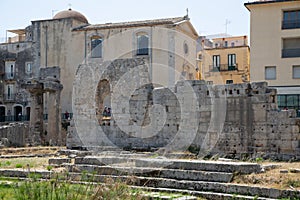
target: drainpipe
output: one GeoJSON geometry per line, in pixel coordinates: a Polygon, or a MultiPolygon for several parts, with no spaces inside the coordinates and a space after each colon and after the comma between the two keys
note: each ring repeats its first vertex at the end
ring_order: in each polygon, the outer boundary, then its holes
{"type": "Polygon", "coordinates": [[[84,64],[86,64],[87,49],[87,32],[85,29],[84,36],[84,64]]]}
{"type": "Polygon", "coordinates": [[[47,67],[47,62],[48,62],[47,58],[48,50],[48,26],[45,26],[46,30],[45,35],[46,39],[44,40],[46,40],[46,44],[44,45],[46,45],[45,52],[45,67],[47,67]]]}

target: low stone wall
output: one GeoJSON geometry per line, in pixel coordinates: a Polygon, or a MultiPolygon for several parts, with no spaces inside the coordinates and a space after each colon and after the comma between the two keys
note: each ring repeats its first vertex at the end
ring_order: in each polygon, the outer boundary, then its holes
{"type": "Polygon", "coordinates": [[[7,138],[9,145],[9,146],[13,146],[20,147],[25,146],[26,142],[26,138],[30,136],[28,134],[29,130],[28,125],[27,123],[11,123],[9,124],[0,126],[0,138],[7,138]]]}

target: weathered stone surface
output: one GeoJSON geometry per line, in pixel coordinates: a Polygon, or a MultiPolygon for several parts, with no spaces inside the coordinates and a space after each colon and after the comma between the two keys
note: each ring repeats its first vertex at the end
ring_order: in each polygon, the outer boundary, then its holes
{"type": "Polygon", "coordinates": [[[69,158],[49,158],[48,163],[50,165],[60,165],[66,163],[71,163],[71,159],[69,158]]]}
{"type": "Polygon", "coordinates": [[[203,81],[192,80],[178,81],[174,88],[154,87],[150,82],[148,60],[144,58],[134,58],[132,59],[118,59],[108,63],[92,63],[80,66],[77,72],[78,81],[74,83],[75,100],[75,108],[76,124],[71,125],[68,135],[67,148],[106,146],[114,146],[121,149],[150,149],[157,148],[159,152],[186,151],[190,146],[198,150],[199,156],[214,155],[225,156],[233,158],[250,158],[260,156],[264,158],[281,159],[286,160],[300,158],[300,138],[299,129],[300,119],[295,118],[294,112],[278,111],[276,101],[276,90],[268,87],[266,82],[256,83],[221,85],[208,85],[203,81]],[[105,99],[110,99],[108,104],[113,107],[111,118],[103,122],[102,112],[105,99]],[[96,90],[96,101],[90,97],[95,95],[96,90]],[[88,78],[93,75],[93,81],[88,78]]]}

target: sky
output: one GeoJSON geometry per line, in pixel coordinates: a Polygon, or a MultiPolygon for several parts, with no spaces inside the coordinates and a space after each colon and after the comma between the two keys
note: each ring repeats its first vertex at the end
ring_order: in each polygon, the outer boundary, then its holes
{"type": "Polygon", "coordinates": [[[86,16],[90,24],[108,23],[139,20],[154,19],[160,18],[185,16],[187,7],[191,22],[197,31],[199,35],[212,35],[226,32],[226,23],[227,25],[227,33],[234,36],[243,35],[249,35],[249,12],[243,4],[249,0],[152,0],[148,1],[134,0],[84,0],[18,0],[14,1],[10,0],[0,0],[0,43],[6,36],[6,30],[24,28],[32,23],[31,21],[43,19],[51,19],[57,12],[68,9],[70,7],[86,16]]]}

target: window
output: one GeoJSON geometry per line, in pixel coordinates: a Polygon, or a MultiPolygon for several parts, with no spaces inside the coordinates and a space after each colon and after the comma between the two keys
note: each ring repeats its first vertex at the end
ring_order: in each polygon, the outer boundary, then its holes
{"type": "Polygon", "coordinates": [[[286,38],[284,39],[283,40],[282,57],[282,58],[299,57],[300,57],[300,38],[286,38]]]}
{"type": "Polygon", "coordinates": [[[149,55],[149,38],[147,34],[145,33],[141,33],[137,34],[137,50],[136,55],[149,55]]]}
{"type": "Polygon", "coordinates": [[[276,67],[274,66],[269,66],[265,67],[265,79],[268,80],[275,80],[276,78],[276,67]]]}
{"type": "Polygon", "coordinates": [[[233,41],[231,44],[231,47],[234,47],[235,45],[235,43],[233,41]]]}
{"type": "Polygon", "coordinates": [[[96,58],[101,58],[102,56],[102,43],[103,41],[101,37],[99,36],[93,36],[91,39],[91,57],[96,58]]]}
{"type": "MultiPolygon", "coordinates": [[[[286,109],[286,108],[290,109],[294,109],[299,110],[300,108],[300,95],[298,94],[288,94],[286,95],[277,95],[277,101],[279,110],[280,109],[286,109]]],[[[298,112],[297,114],[299,114],[298,112]]]]}
{"type": "Polygon", "coordinates": [[[225,41],[225,42],[224,46],[227,47],[228,47],[228,41],[225,41]]]}
{"type": "MultiPolygon", "coordinates": [[[[226,84],[233,84],[233,80],[226,80],[226,84]]],[[[231,93],[232,93],[232,92],[231,91],[231,93]]]]}
{"type": "Polygon", "coordinates": [[[213,55],[213,71],[219,71],[220,67],[220,55],[213,55]]]}
{"type": "Polygon", "coordinates": [[[295,65],[297,66],[293,66],[293,78],[295,79],[299,79],[300,77],[300,65],[295,65]]]}
{"type": "Polygon", "coordinates": [[[14,78],[15,66],[15,61],[6,61],[5,66],[5,71],[7,80],[8,79],[12,79],[14,78]]]}
{"type": "Polygon", "coordinates": [[[213,85],[213,81],[207,81],[207,85],[213,85]]]}
{"type": "Polygon", "coordinates": [[[236,70],[236,54],[228,54],[228,69],[229,71],[236,70]]]}
{"type": "Polygon", "coordinates": [[[187,43],[185,42],[183,47],[185,55],[186,54],[187,55],[189,51],[187,43]]]}
{"type": "Polygon", "coordinates": [[[6,91],[7,89],[7,94],[6,99],[8,100],[12,100],[14,95],[13,94],[13,84],[9,84],[8,86],[7,84],[7,88],[6,91]]]}
{"type": "Polygon", "coordinates": [[[26,62],[25,65],[25,73],[27,74],[31,74],[32,72],[32,62],[26,62]]]}
{"type": "Polygon", "coordinates": [[[282,29],[291,29],[300,28],[300,10],[295,10],[297,11],[285,11],[283,12],[283,16],[282,29]]]}

